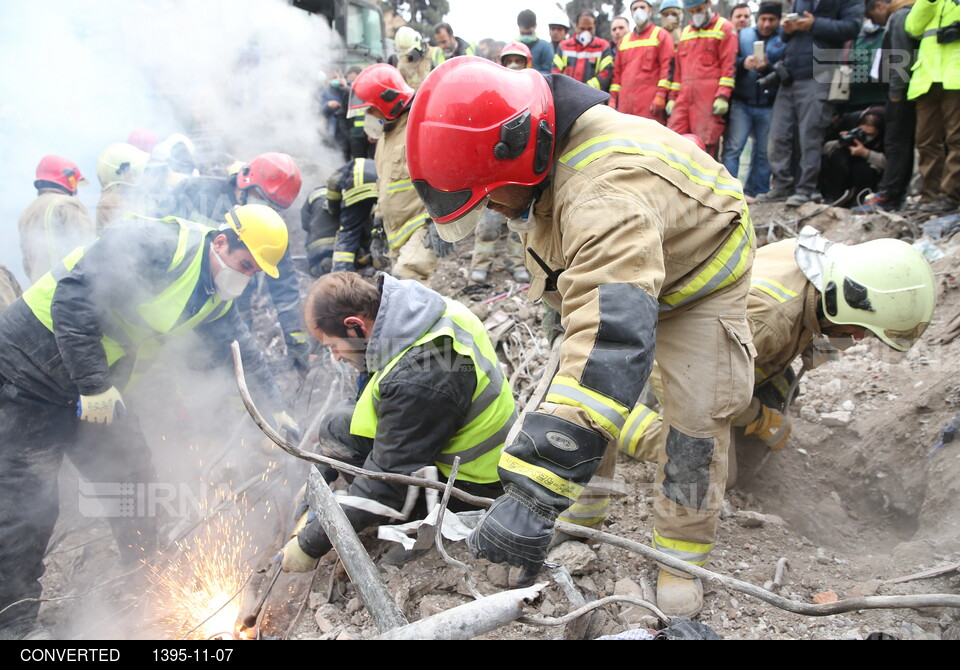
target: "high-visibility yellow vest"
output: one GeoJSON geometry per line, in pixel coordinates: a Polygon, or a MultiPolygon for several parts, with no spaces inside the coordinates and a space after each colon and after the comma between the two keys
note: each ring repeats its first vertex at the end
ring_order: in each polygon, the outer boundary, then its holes
{"type": "MultiPolygon", "coordinates": [[[[444,299],[447,307],[443,314],[427,332],[374,373],[361,394],[351,421],[350,433],[372,439],[376,437],[380,399],[379,384],[410,349],[444,336],[452,338],[455,354],[472,359],[476,376],[476,387],[466,421],[445,447],[435,464],[445,476],[449,476],[454,457],[459,456],[461,461],[456,478],[477,483],[490,483],[498,480],[497,466],[506,436],[515,418],[515,402],[492,345],[482,324],[466,307],[456,301],[444,299]]],[[[424,407],[422,411],[429,412],[430,407],[424,407]]]]}
{"type": "MultiPolygon", "coordinates": [[[[228,311],[232,303],[213,294],[195,314],[186,319],[181,318],[199,280],[204,254],[209,246],[204,242],[211,228],[176,217],[168,217],[159,221],[179,226],[177,247],[166,273],[172,279],[160,294],[128,311],[111,310],[106,318],[100,324],[103,334],[101,342],[110,366],[126,355],[134,356],[139,360],[146,360],[155,356],[169,338],[191,331],[202,323],[218,319],[228,311]]],[[[55,326],[51,312],[51,304],[58,281],[70,271],[84,255],[85,247],[79,247],[66,256],[54,269],[42,276],[23,296],[24,301],[45,327],[54,333],[55,326]]]]}

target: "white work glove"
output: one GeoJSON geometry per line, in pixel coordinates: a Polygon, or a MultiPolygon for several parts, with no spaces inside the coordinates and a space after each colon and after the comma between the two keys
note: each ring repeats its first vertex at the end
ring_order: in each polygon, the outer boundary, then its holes
{"type": "Polygon", "coordinates": [[[301,440],[301,432],[298,425],[286,411],[273,413],[274,422],[277,430],[282,433],[286,431],[288,438],[296,444],[301,440]]]}
{"type": "Polygon", "coordinates": [[[98,394],[90,395],[80,395],[77,414],[80,419],[86,422],[112,424],[115,417],[123,417],[125,413],[125,406],[119,391],[112,385],[108,390],[98,394]]]}
{"type": "Polygon", "coordinates": [[[297,537],[294,537],[285,544],[282,554],[282,570],[285,572],[295,572],[299,573],[312,571],[316,568],[319,562],[319,558],[314,558],[305,553],[300,547],[297,537]]]}

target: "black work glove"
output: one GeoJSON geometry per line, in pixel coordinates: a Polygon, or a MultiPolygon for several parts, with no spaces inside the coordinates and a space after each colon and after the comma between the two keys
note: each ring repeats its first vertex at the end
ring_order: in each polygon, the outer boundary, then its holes
{"type": "Polygon", "coordinates": [[[554,507],[541,503],[516,485],[508,484],[505,488],[505,494],[499,497],[481,519],[480,525],[467,538],[468,547],[475,558],[483,558],[495,563],[505,563],[522,569],[517,581],[520,586],[527,586],[531,584],[545,561],[549,544],[553,535],[553,525],[559,513],[554,507]]]}
{"type": "Polygon", "coordinates": [[[443,258],[447,256],[453,251],[454,245],[452,242],[447,242],[440,237],[435,223],[431,221],[428,225],[428,235],[424,237],[423,244],[424,248],[433,248],[435,255],[439,258],[443,258]]]}
{"type": "Polygon", "coordinates": [[[473,556],[522,568],[518,582],[522,587],[531,583],[545,560],[556,517],[576,500],[579,494],[576,489],[585,486],[598,468],[608,441],[597,432],[553,415],[534,412],[524,416],[522,429],[515,443],[505,448],[498,471],[506,493],[497,499],[467,539],[473,556]],[[555,476],[547,483],[551,488],[528,476],[525,471],[538,476],[544,471],[555,476]]]}
{"type": "Polygon", "coordinates": [[[373,267],[379,270],[384,270],[388,269],[390,264],[389,249],[382,218],[377,216],[374,221],[371,231],[370,253],[373,267]]]}

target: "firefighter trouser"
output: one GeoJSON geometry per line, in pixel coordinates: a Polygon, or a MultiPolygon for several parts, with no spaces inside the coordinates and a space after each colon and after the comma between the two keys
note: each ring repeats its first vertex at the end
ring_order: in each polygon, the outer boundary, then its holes
{"type": "Polygon", "coordinates": [[[438,264],[438,260],[433,250],[432,246],[424,247],[424,240],[428,235],[426,226],[421,226],[415,230],[399,248],[393,250],[392,255],[395,260],[391,274],[400,279],[413,279],[425,283],[431,278],[438,264]]]}
{"type": "Polygon", "coordinates": [[[654,547],[679,559],[701,565],[706,562],[712,549],[726,484],[731,420],[747,407],[752,397],[754,376],[753,359],[755,352],[745,311],[751,275],[748,271],[735,284],[710,296],[688,309],[661,319],[658,326],[656,350],[663,386],[665,447],[659,451],[654,507],[654,547]]]}
{"type": "MultiPolygon", "coordinates": [[[[147,445],[132,414],[114,422],[111,426],[81,423],[76,415],[76,406],[60,406],[27,396],[0,377],[0,610],[21,599],[38,598],[41,592],[40,578],[44,572],[43,559],[59,513],[58,473],[65,453],[88,482],[108,486],[87,490],[88,497],[82,489],[78,507],[81,514],[105,516],[110,523],[124,564],[131,567],[157,549],[157,518],[136,504],[137,484],[145,485],[157,480],[147,445]],[[133,490],[124,489],[123,484],[133,484],[133,490]]],[[[30,602],[17,605],[0,615],[0,626],[36,618],[40,603],[30,602]]]]}
{"type": "Polygon", "coordinates": [[[333,256],[332,271],[353,271],[357,269],[356,262],[362,247],[369,247],[371,238],[372,220],[370,214],[375,201],[371,199],[366,199],[341,210],[339,228],[337,232],[333,256]]]}
{"type": "MultiPolygon", "coordinates": [[[[484,220],[477,228],[475,234],[473,256],[471,266],[472,270],[481,269],[488,272],[492,271],[494,262],[497,256],[497,247],[505,222],[505,218],[489,209],[485,214],[485,220],[488,215],[493,215],[497,218],[490,221],[484,220]]],[[[507,229],[505,266],[508,271],[524,266],[524,250],[518,234],[507,229]]]]}

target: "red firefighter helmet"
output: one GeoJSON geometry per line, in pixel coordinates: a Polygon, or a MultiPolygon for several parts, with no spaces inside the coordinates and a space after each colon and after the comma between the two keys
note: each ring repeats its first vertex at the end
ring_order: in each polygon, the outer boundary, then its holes
{"type": "Polygon", "coordinates": [[[500,53],[499,60],[501,65],[507,66],[503,61],[505,57],[509,55],[520,56],[525,59],[526,63],[525,67],[529,68],[532,67],[532,54],[526,44],[518,41],[514,41],[504,46],[500,53]]]}
{"type": "Polygon", "coordinates": [[[534,186],[544,180],[551,163],[555,139],[555,113],[552,93],[545,77],[534,69],[510,70],[478,57],[465,56],[445,61],[426,77],[411,108],[406,138],[409,171],[414,185],[441,236],[448,241],[458,241],[476,226],[483,214],[489,193],[502,185],[534,186]]]}
{"type": "Polygon", "coordinates": [[[146,152],[150,153],[158,142],[159,138],[149,128],[141,127],[132,131],[128,136],[127,143],[132,145],[146,152]]]}
{"type": "Polygon", "coordinates": [[[55,155],[47,155],[41,159],[36,169],[36,180],[34,184],[35,188],[43,188],[42,182],[50,182],[68,190],[71,194],[75,194],[79,185],[87,183],[76,164],[65,158],[55,155]]]}
{"type": "Polygon", "coordinates": [[[258,189],[262,196],[281,209],[286,209],[294,202],[301,188],[302,180],[298,166],[288,154],[277,152],[267,152],[256,157],[240,169],[236,176],[236,185],[239,190],[258,189]]]}
{"type": "Polygon", "coordinates": [[[348,119],[360,115],[368,107],[373,107],[379,110],[386,120],[396,119],[412,100],[415,92],[406,82],[397,68],[385,63],[377,63],[362,70],[352,85],[347,114],[348,119]]]}

